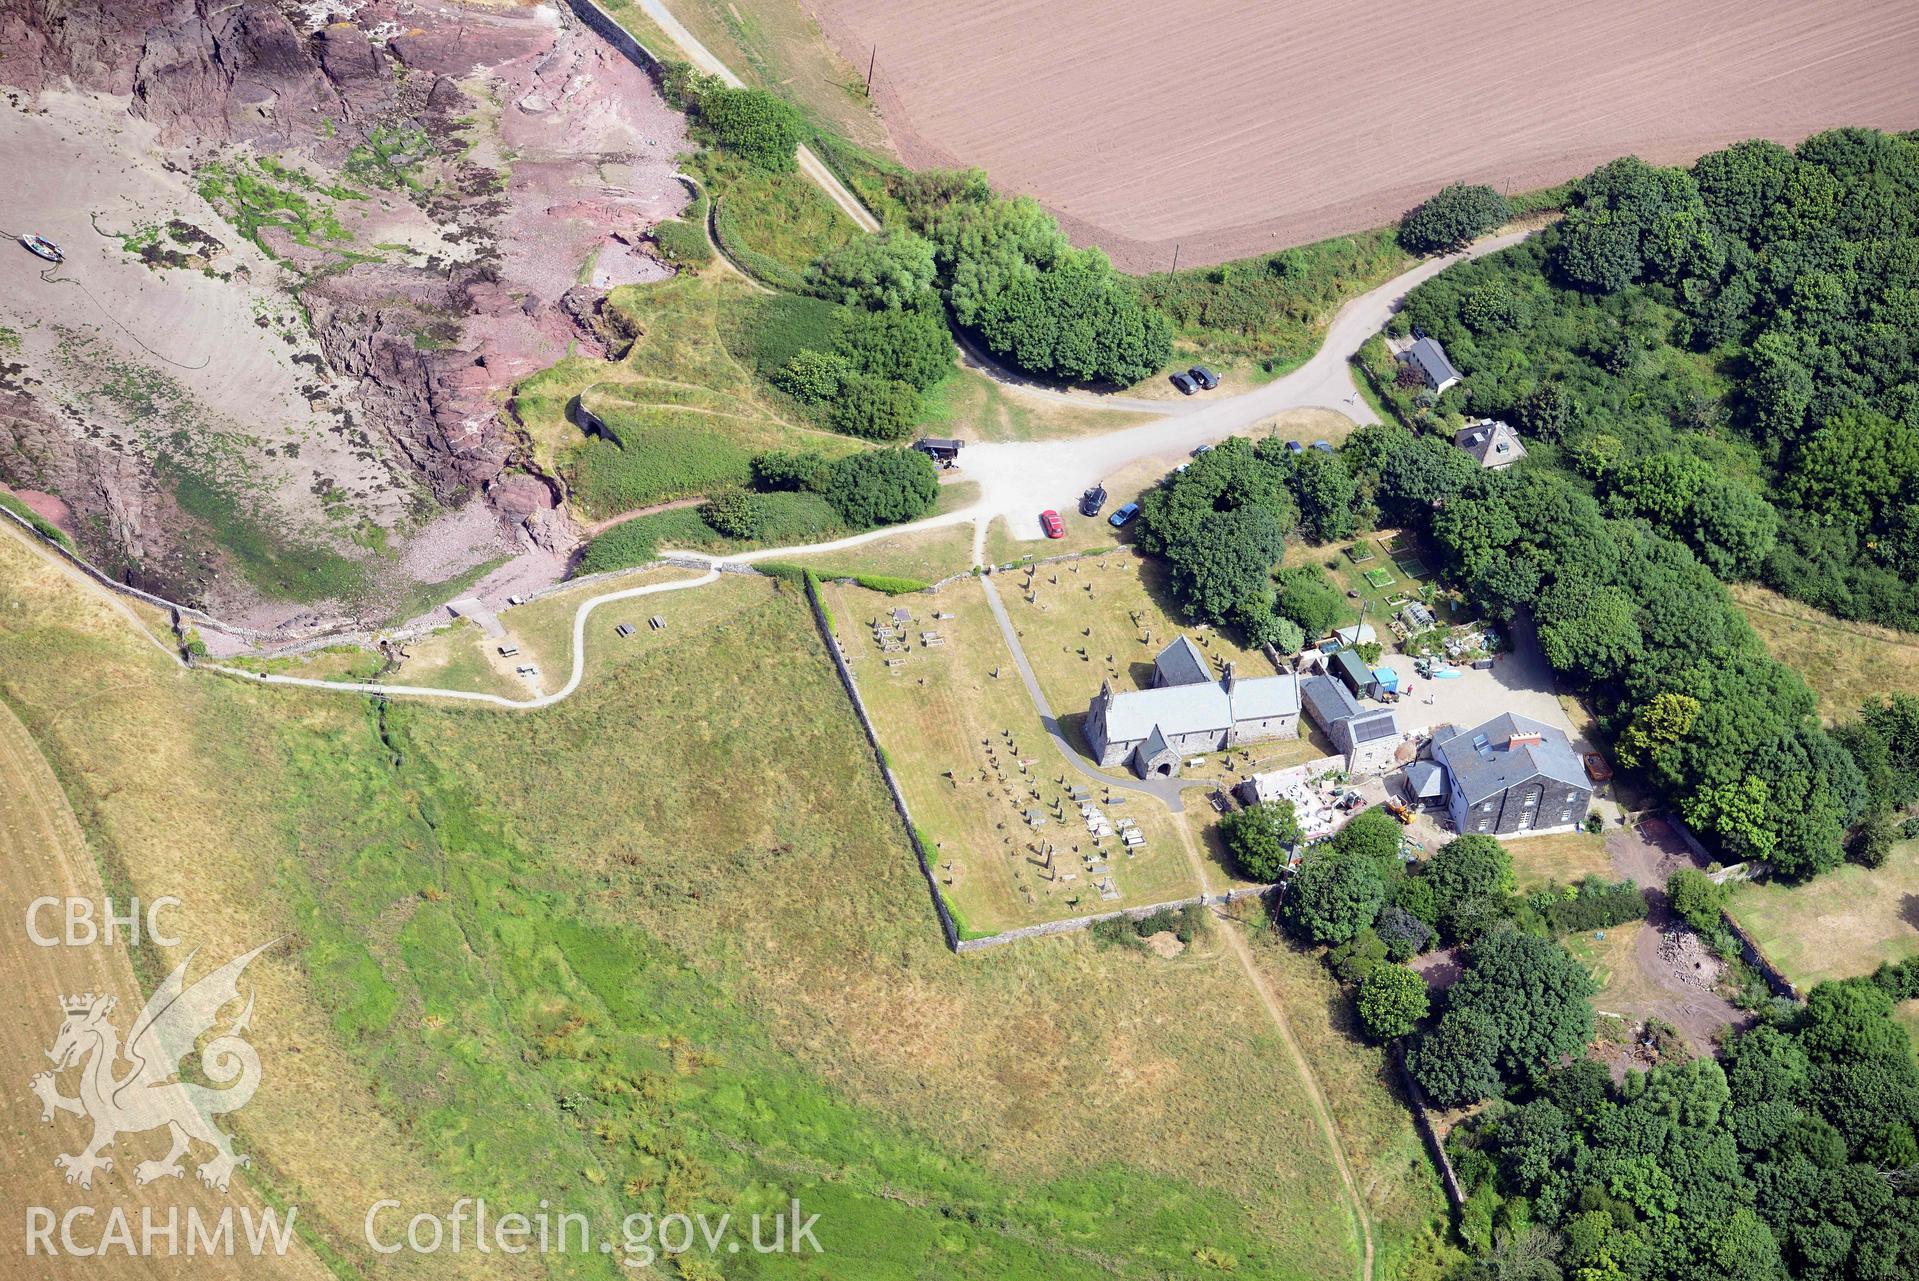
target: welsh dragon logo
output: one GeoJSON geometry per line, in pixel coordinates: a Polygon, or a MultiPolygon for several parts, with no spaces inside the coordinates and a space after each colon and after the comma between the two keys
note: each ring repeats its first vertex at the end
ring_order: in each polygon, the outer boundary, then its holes
{"type": "Polygon", "coordinates": [[[225,1192],[234,1168],[251,1162],[233,1152],[230,1139],[214,1126],[212,1117],[240,1109],[253,1097],[261,1078],[259,1055],[244,1036],[253,1008],[251,994],[239,1016],[200,1050],[199,1067],[221,1089],[178,1080],[177,1068],[203,1035],[211,1031],[221,1010],[240,996],[238,979],[247,966],[277,939],[239,957],[187,987],[185,976],[192,953],[171,972],[145,1005],[122,1048],[119,1030],[110,1018],[117,1003],[114,997],[89,994],[61,999],[65,1018],[48,1056],[55,1068],[32,1077],[30,1087],[43,1103],[42,1121],[50,1124],[58,1111],[92,1120],[93,1136],[80,1152],[54,1158],[68,1181],[90,1189],[95,1171],[113,1169],[113,1158],[101,1154],[120,1136],[166,1127],[172,1144],[164,1159],[140,1161],[134,1171],[137,1185],[184,1173],[180,1161],[195,1140],[215,1150],[213,1157],[196,1168],[199,1179],[209,1187],[225,1192]],[[78,1097],[61,1095],[56,1076],[79,1066],[78,1097]],[[116,1075],[121,1059],[131,1066],[116,1075]]]}

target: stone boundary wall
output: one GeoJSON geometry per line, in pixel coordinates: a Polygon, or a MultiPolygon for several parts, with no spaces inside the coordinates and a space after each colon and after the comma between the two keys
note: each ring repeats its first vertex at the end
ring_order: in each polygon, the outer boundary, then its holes
{"type": "Polygon", "coordinates": [[[1722,909],[1720,918],[1739,945],[1746,962],[1759,972],[1775,995],[1785,997],[1796,1002],[1804,1002],[1803,993],[1765,955],[1753,937],[1729,910],[1722,909]]]}
{"type": "Polygon", "coordinates": [[[20,527],[31,537],[44,545],[87,576],[108,589],[165,610],[196,625],[250,640],[268,639],[272,634],[226,623],[194,607],[183,605],[118,581],[60,542],[46,537],[28,522],[10,510],[0,507],[0,514],[20,527]]]}
{"type": "Polygon", "coordinates": [[[1422,1093],[1406,1065],[1402,1041],[1394,1041],[1388,1051],[1405,1094],[1417,1130],[1440,1176],[1443,1188],[1456,1214],[1462,1208],[1464,1200],[1455,1170],[1433,1125],[1422,1093]]]}
{"type": "Polygon", "coordinates": [[[908,840],[927,885],[947,946],[956,952],[963,948],[958,928],[934,875],[931,861],[854,679],[831,626],[825,604],[819,594],[817,577],[809,573],[804,578],[804,592],[817,628],[844,689],[847,693],[898,815],[904,825],[908,840]]]}
{"type": "Polygon", "coordinates": [[[638,41],[636,37],[593,0],[568,0],[568,5],[582,23],[606,40],[619,52],[651,75],[657,74],[663,67],[662,60],[638,41]]]}
{"type": "Polygon", "coordinates": [[[1217,894],[1204,894],[1171,901],[1019,927],[991,935],[961,939],[954,950],[962,953],[979,950],[1028,939],[1053,936],[1082,930],[1103,921],[1120,918],[1139,920],[1161,911],[1174,911],[1197,905],[1224,905],[1246,898],[1267,894],[1272,886],[1248,886],[1217,894]]]}
{"type": "Polygon", "coordinates": [[[1058,935],[1086,929],[1099,922],[1115,918],[1140,919],[1163,910],[1177,910],[1188,906],[1226,904],[1267,893],[1272,887],[1255,886],[1030,925],[988,935],[963,938],[933,871],[934,860],[924,843],[830,623],[826,607],[817,589],[821,578],[808,573],[804,589],[815,622],[841,682],[848,695],[928,887],[947,947],[962,954],[1024,940],[1058,935]]]}

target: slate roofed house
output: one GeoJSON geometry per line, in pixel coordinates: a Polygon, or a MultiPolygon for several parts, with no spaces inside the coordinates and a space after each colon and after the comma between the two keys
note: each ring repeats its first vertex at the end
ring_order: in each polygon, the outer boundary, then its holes
{"type": "Polygon", "coordinates": [[[1474,728],[1433,739],[1432,758],[1445,768],[1448,784],[1447,809],[1457,833],[1503,835],[1571,829],[1584,822],[1591,800],[1591,781],[1566,735],[1557,729],[1510,712],[1474,728]]]}
{"type": "Polygon", "coordinates": [[[1499,470],[1510,466],[1524,458],[1526,452],[1515,430],[1504,421],[1486,419],[1468,425],[1456,433],[1454,445],[1475,459],[1483,469],[1499,470]]]}
{"type": "Polygon", "coordinates": [[[1461,375],[1448,357],[1440,343],[1430,337],[1421,337],[1399,357],[1419,372],[1427,387],[1437,395],[1461,381],[1461,375]]]}
{"type": "Polygon", "coordinates": [[[1218,751],[1235,744],[1296,735],[1300,702],[1298,678],[1292,673],[1241,680],[1230,662],[1217,679],[1202,651],[1183,635],[1156,656],[1152,688],[1134,691],[1114,691],[1109,680],[1091,701],[1084,729],[1091,752],[1101,766],[1128,765],[1142,777],[1176,775],[1187,755],[1218,751]]]}
{"type": "Polygon", "coordinates": [[[1394,711],[1383,707],[1366,708],[1340,681],[1324,674],[1309,677],[1301,683],[1301,703],[1345,760],[1349,774],[1376,774],[1389,768],[1402,738],[1394,711]]]}

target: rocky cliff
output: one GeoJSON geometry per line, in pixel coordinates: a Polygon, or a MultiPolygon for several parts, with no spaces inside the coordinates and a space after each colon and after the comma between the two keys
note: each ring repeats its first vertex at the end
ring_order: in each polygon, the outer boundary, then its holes
{"type": "MultiPolygon", "coordinates": [[[[575,348],[600,349],[591,301],[579,299],[578,268],[610,234],[631,237],[684,199],[671,177],[684,124],[660,103],[648,82],[558,8],[413,0],[0,0],[0,77],[19,109],[79,94],[125,111],[125,137],[103,143],[102,174],[142,147],[190,191],[207,166],[292,166],[295,198],[314,207],[311,226],[213,196],[224,240],[252,239],[272,261],[266,273],[297,302],[306,333],[286,338],[312,363],[301,392],[361,481],[336,476],[303,445],[267,449],[277,461],[301,452],[266,509],[294,517],[319,492],[337,528],[343,500],[381,527],[419,526],[433,516],[399,491],[417,489],[440,511],[488,500],[499,514],[502,543],[471,549],[475,563],[519,542],[550,550],[567,538],[502,406],[512,385],[575,348]],[[391,486],[374,480],[369,447],[402,476],[391,486]],[[613,189],[603,176],[612,163],[631,185],[613,189]]],[[[219,553],[195,555],[186,519],[152,469],[165,452],[133,422],[76,423],[71,406],[113,419],[112,397],[61,389],[46,349],[0,403],[0,482],[54,492],[73,510],[75,531],[96,558],[203,603],[248,611],[248,594],[219,553]]],[[[125,235],[111,211],[116,192],[83,187],[94,232],[125,235]]],[[[265,283],[257,264],[219,273],[252,290],[265,283]]],[[[115,317],[140,343],[134,361],[164,345],[115,317]]],[[[377,609],[377,603],[339,602],[349,613],[377,609]]],[[[436,547],[433,573],[449,563],[436,547]]]]}

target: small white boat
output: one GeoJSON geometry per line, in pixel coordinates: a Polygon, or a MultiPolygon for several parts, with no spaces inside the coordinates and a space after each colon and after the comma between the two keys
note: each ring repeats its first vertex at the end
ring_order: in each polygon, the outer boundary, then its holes
{"type": "Polygon", "coordinates": [[[19,242],[30,252],[51,263],[58,264],[64,262],[64,255],[58,245],[43,236],[29,234],[20,236],[19,242]]]}

